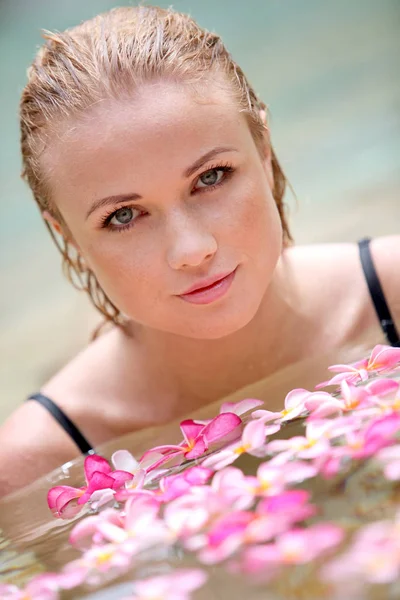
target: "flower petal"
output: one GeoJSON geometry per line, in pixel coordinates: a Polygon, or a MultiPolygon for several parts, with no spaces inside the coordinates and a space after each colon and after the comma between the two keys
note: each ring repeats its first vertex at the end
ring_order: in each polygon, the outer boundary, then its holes
{"type": "Polygon", "coordinates": [[[95,454],[86,457],[84,463],[84,469],[87,483],[89,483],[93,475],[93,473],[98,472],[107,474],[111,472],[111,466],[105,458],[95,454]]]}
{"type": "Polygon", "coordinates": [[[207,425],[203,428],[202,435],[206,439],[206,443],[210,444],[220,440],[229,438],[229,441],[231,441],[240,435],[238,429],[242,423],[242,421],[239,416],[233,413],[222,413],[216,417],[207,425]]]}
{"type": "Polygon", "coordinates": [[[296,388],[298,389],[294,389],[288,393],[285,399],[284,404],[286,410],[291,410],[299,406],[303,406],[305,400],[310,396],[311,392],[305,389],[301,388],[296,388]]]}
{"type": "Polygon", "coordinates": [[[266,440],[266,428],[263,422],[258,420],[256,420],[248,423],[243,430],[242,439],[243,446],[248,446],[252,449],[258,448],[264,444],[266,440]]]}
{"type": "Polygon", "coordinates": [[[122,449],[114,452],[111,458],[111,461],[115,469],[119,471],[126,471],[134,474],[137,470],[139,466],[138,462],[132,455],[129,451],[122,449]]]}
{"type": "MultiPolygon", "coordinates": [[[[70,502],[79,498],[82,493],[80,489],[67,486],[61,486],[67,488],[56,498],[55,510],[60,517],[66,508],[66,507],[70,502]]],[[[80,509],[76,511],[79,512],[80,509]]]]}
{"type": "Polygon", "coordinates": [[[385,345],[376,345],[371,352],[370,358],[368,362],[368,369],[374,370],[381,369],[388,369],[400,363],[400,348],[393,347],[385,345]]]}
{"type": "Polygon", "coordinates": [[[185,458],[191,460],[189,459],[194,459],[199,457],[201,456],[207,451],[208,447],[206,440],[203,436],[200,436],[196,441],[192,449],[185,453],[185,458]]]}
{"type": "Polygon", "coordinates": [[[123,486],[125,482],[131,481],[134,479],[134,475],[132,473],[120,470],[117,470],[110,473],[109,476],[113,478],[115,483],[113,484],[112,489],[116,490],[123,486]]]}
{"type": "Polygon", "coordinates": [[[263,400],[251,399],[245,399],[236,403],[232,402],[227,402],[221,405],[220,414],[228,412],[233,413],[237,415],[241,415],[255,408],[264,404],[263,400]]]}
{"type": "Polygon", "coordinates": [[[62,485],[63,486],[57,486],[50,489],[47,495],[47,500],[49,508],[53,511],[56,507],[58,498],[65,492],[73,492],[72,497],[76,497],[79,495],[80,489],[74,487],[62,485]]]}
{"type": "Polygon", "coordinates": [[[115,481],[111,476],[106,474],[102,472],[93,472],[89,484],[84,494],[79,498],[78,503],[81,505],[87,503],[94,491],[108,488],[112,489],[115,481]]]}
{"type": "Polygon", "coordinates": [[[195,439],[196,439],[205,426],[190,419],[181,421],[180,426],[184,439],[189,446],[193,444],[195,439]]]}
{"type": "Polygon", "coordinates": [[[106,507],[112,507],[115,503],[115,490],[108,488],[101,490],[96,490],[91,496],[89,500],[90,502],[91,509],[94,510],[104,509],[106,507]]]}

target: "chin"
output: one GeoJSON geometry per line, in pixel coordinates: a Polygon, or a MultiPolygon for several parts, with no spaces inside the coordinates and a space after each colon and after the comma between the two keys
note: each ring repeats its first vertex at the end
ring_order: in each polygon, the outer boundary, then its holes
{"type": "Polygon", "coordinates": [[[216,311],[212,314],[206,313],[183,320],[176,324],[177,328],[170,332],[185,337],[189,337],[194,339],[215,340],[230,336],[247,326],[253,319],[257,313],[260,302],[254,302],[252,303],[247,300],[246,305],[234,306],[229,307],[216,311]]]}

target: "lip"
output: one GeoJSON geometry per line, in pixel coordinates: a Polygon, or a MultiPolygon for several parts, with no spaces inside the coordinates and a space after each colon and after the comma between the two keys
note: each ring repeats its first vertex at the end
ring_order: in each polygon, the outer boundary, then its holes
{"type": "Polygon", "coordinates": [[[229,289],[234,279],[237,268],[227,273],[208,278],[192,286],[187,291],[177,296],[184,300],[196,304],[208,304],[222,297],[229,289]]]}

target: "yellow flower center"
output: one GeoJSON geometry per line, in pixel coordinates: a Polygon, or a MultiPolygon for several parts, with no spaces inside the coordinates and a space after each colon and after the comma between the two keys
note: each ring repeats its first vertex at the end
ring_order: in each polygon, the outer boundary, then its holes
{"type": "Polygon", "coordinates": [[[317,443],[317,439],[310,439],[305,443],[299,446],[298,450],[300,451],[308,449],[315,445],[317,443]]]}
{"type": "Polygon", "coordinates": [[[244,445],[236,447],[233,452],[238,455],[240,455],[246,452],[251,448],[251,445],[249,444],[244,444],[244,445]]]}
{"type": "Polygon", "coordinates": [[[292,548],[287,548],[283,550],[282,554],[282,558],[284,562],[288,563],[292,563],[297,561],[300,556],[300,553],[298,549],[292,548]]]}
{"type": "Polygon", "coordinates": [[[396,397],[393,402],[392,406],[393,410],[400,410],[400,397],[396,397]]]}
{"type": "Polygon", "coordinates": [[[269,481],[263,480],[264,481],[260,481],[259,490],[260,493],[268,491],[271,487],[271,485],[269,481]]]}
{"type": "Polygon", "coordinates": [[[97,555],[96,560],[96,564],[100,566],[106,563],[113,557],[114,551],[112,550],[103,550],[97,555]]]}
{"type": "Polygon", "coordinates": [[[352,448],[350,449],[357,450],[362,449],[363,445],[363,444],[362,440],[357,440],[348,445],[352,448]]]}
{"type": "Polygon", "coordinates": [[[344,408],[346,410],[352,410],[358,407],[360,403],[360,400],[355,400],[347,402],[346,401],[344,408]]]}

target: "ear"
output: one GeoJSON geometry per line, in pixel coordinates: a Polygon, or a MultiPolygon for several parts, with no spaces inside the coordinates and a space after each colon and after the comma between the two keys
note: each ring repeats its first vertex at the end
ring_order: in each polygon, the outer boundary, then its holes
{"type": "Polygon", "coordinates": [[[42,212],[42,216],[45,221],[50,224],[53,229],[61,236],[65,239],[73,246],[78,250],[78,247],[69,232],[65,230],[57,219],[46,210],[42,212]]]}
{"type": "Polygon", "coordinates": [[[273,192],[274,189],[274,178],[272,164],[272,150],[266,116],[266,111],[261,109],[259,113],[264,126],[262,152],[262,159],[264,168],[270,187],[273,192]]]}

